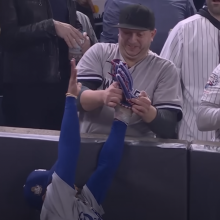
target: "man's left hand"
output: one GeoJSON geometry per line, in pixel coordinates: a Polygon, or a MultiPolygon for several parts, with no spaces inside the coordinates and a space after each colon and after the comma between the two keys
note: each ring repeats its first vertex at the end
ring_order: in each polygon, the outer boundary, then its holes
{"type": "Polygon", "coordinates": [[[83,33],[84,38],[84,42],[81,46],[83,55],[91,46],[90,40],[86,32],[83,33]]]}
{"type": "Polygon", "coordinates": [[[141,117],[142,117],[143,120],[148,123],[152,122],[155,118],[157,114],[157,112],[156,108],[151,105],[151,102],[147,95],[145,91],[142,91],[140,94],[139,98],[134,99],[130,100],[134,103],[132,106],[132,111],[141,117]]]}

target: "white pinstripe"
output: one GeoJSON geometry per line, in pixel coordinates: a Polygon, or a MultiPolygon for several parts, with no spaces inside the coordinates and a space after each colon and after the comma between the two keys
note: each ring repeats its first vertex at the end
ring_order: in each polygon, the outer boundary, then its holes
{"type": "Polygon", "coordinates": [[[196,115],[200,100],[202,96],[204,88],[210,74],[219,62],[219,39],[218,41],[219,30],[212,25],[207,19],[199,15],[195,15],[178,23],[171,32],[167,40],[161,53],[162,57],[174,62],[179,71],[181,77],[184,103],[183,106],[183,119],[180,124],[179,137],[181,139],[190,141],[195,140],[211,140],[214,133],[212,132],[200,132],[197,127],[196,122],[196,115]]]}

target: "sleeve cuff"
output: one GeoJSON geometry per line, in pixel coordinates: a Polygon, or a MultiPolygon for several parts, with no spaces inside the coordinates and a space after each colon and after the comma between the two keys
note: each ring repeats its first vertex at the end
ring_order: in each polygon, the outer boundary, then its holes
{"type": "Polygon", "coordinates": [[[47,31],[48,33],[55,37],[57,36],[57,34],[55,28],[55,27],[53,19],[49,19],[47,22],[49,23],[45,24],[48,26],[47,31]]]}

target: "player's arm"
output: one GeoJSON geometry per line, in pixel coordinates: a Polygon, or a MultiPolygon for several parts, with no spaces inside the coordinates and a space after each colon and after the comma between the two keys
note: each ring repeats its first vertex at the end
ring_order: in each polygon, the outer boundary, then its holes
{"type": "Polygon", "coordinates": [[[205,87],[204,91],[198,111],[197,116],[197,120],[196,120],[198,128],[201,131],[209,131],[216,130],[220,128],[220,84],[219,80],[220,68],[220,64],[214,71],[211,75],[205,87]],[[212,84],[213,80],[215,85],[212,84]]]}
{"type": "Polygon", "coordinates": [[[175,65],[177,69],[179,74],[181,75],[181,70],[183,54],[182,55],[183,47],[183,29],[180,21],[174,28],[173,28],[166,41],[160,55],[162,57],[173,62],[175,65]]]}
{"type": "MultiPolygon", "coordinates": [[[[74,187],[75,173],[80,146],[80,139],[79,122],[77,112],[76,102],[76,98],[71,96],[67,96],[66,101],[64,114],[62,122],[59,142],[58,151],[58,159],[56,163],[55,171],[60,178],[72,187],[74,187]]],[[[75,63],[75,61],[71,61],[71,75],[69,84],[68,93],[73,95],[77,97],[78,93],[80,89],[80,85],[77,85],[75,63]]]]}
{"type": "Polygon", "coordinates": [[[99,156],[97,167],[95,171],[90,178],[86,184],[92,193],[96,200],[99,205],[102,203],[116,171],[118,167],[122,157],[124,146],[124,140],[128,123],[132,114],[131,110],[125,108],[118,105],[115,109],[114,121],[112,125],[111,131],[108,138],[103,146],[99,156]]]}

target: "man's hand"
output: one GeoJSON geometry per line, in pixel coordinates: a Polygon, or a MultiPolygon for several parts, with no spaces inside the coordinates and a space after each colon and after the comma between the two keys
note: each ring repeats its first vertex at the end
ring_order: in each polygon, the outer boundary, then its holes
{"type": "Polygon", "coordinates": [[[119,87],[117,82],[115,82],[111,84],[108,89],[104,90],[103,93],[103,98],[102,96],[103,102],[104,104],[110,107],[114,107],[113,108],[117,106],[118,103],[119,105],[122,99],[122,91],[119,87]]]}
{"type": "Polygon", "coordinates": [[[69,85],[67,93],[69,93],[77,97],[81,89],[81,83],[77,83],[77,72],[76,68],[75,61],[73,58],[71,61],[71,74],[70,78],[69,85]]]}
{"type": "Polygon", "coordinates": [[[142,117],[143,120],[148,123],[152,122],[155,118],[157,114],[157,110],[151,104],[151,102],[146,93],[147,92],[142,91],[140,94],[139,98],[135,99],[131,99],[131,101],[135,104],[133,105],[132,106],[132,111],[141,117],[142,117]]]}
{"type": "Polygon", "coordinates": [[[86,32],[84,32],[83,34],[84,40],[84,42],[81,46],[83,55],[91,46],[91,45],[89,37],[88,37],[86,32]]]}
{"type": "Polygon", "coordinates": [[[72,26],[72,25],[60,22],[54,20],[54,24],[56,32],[56,33],[59,37],[64,39],[67,44],[69,48],[72,48],[76,46],[76,43],[81,47],[85,39],[85,38],[82,34],[82,33],[72,26]]]}

